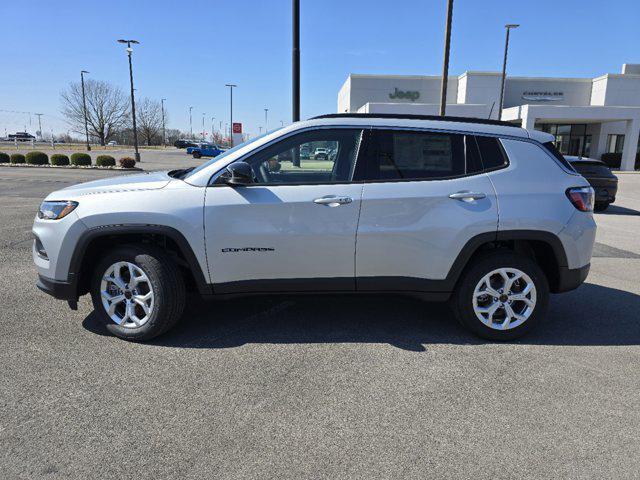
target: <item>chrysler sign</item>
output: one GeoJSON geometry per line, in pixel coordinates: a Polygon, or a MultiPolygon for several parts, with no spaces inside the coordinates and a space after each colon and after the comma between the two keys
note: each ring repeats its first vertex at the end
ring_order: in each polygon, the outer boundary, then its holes
{"type": "Polygon", "coordinates": [[[540,102],[558,101],[563,100],[564,96],[563,97],[564,93],[560,91],[526,91],[522,93],[522,99],[532,101],[542,101],[540,102]]]}

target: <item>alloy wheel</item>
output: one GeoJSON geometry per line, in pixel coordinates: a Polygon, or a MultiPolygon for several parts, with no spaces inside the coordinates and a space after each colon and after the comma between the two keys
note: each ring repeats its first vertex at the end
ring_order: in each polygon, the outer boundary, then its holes
{"type": "Polygon", "coordinates": [[[473,295],[473,309],[478,319],[487,326],[496,330],[509,330],[517,327],[524,323],[532,314],[536,305],[536,288],[531,278],[525,273],[515,268],[501,268],[492,271],[483,277],[475,287],[473,295]]]}
{"type": "Polygon", "coordinates": [[[149,319],[154,307],[154,292],[149,278],[141,268],[131,262],[121,261],[113,264],[104,272],[100,287],[100,293],[103,306],[108,316],[117,324],[123,327],[134,328],[144,325],[149,319]]]}

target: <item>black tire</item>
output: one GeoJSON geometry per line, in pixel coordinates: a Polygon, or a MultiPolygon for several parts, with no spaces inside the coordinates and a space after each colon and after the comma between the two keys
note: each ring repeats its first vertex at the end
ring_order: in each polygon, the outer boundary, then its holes
{"type": "Polygon", "coordinates": [[[480,337],[490,340],[501,341],[513,340],[524,335],[537,326],[545,318],[549,297],[549,285],[545,274],[535,261],[526,256],[504,250],[490,253],[475,260],[465,269],[458,282],[450,303],[455,316],[461,324],[480,337]],[[499,268],[515,268],[525,273],[532,281],[536,290],[536,303],[528,319],[513,329],[497,330],[486,325],[477,317],[473,307],[473,296],[475,288],[484,276],[499,268]]]}
{"type": "Polygon", "coordinates": [[[185,286],[183,277],[173,259],[160,249],[149,246],[125,245],[116,248],[105,255],[95,269],[91,283],[91,295],[94,309],[99,318],[104,322],[108,331],[116,336],[127,340],[140,341],[148,340],[164,333],[173,327],[181,317],[185,306],[185,286]],[[109,267],[119,261],[123,261],[132,263],[141,269],[148,278],[154,294],[154,302],[148,320],[139,327],[125,327],[117,324],[109,316],[103,306],[100,289],[103,276],[109,267]]]}
{"type": "Polygon", "coordinates": [[[596,202],[594,206],[594,211],[599,212],[605,211],[609,206],[611,204],[607,202],[596,202]]]}
{"type": "Polygon", "coordinates": [[[202,157],[202,154],[199,152],[196,151],[192,153],[193,158],[194,158],[198,159],[202,157]]]}

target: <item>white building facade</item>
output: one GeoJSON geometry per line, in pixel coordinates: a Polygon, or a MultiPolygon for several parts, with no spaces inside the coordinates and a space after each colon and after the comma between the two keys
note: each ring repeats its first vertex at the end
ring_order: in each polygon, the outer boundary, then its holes
{"type": "MultiPolygon", "coordinates": [[[[620,74],[607,74],[592,78],[507,77],[505,84],[504,107],[502,111],[502,120],[520,124],[525,128],[533,128],[551,133],[556,137],[556,144],[562,153],[597,158],[606,153],[621,153],[621,170],[633,170],[636,156],[639,151],[640,117],[640,64],[624,64],[620,74]]],[[[437,115],[439,111],[441,76],[414,76],[350,74],[338,93],[338,113],[385,113],[437,115]]],[[[498,119],[501,74],[496,72],[466,72],[457,77],[451,76],[448,81],[446,115],[453,116],[487,118],[498,119]]]]}

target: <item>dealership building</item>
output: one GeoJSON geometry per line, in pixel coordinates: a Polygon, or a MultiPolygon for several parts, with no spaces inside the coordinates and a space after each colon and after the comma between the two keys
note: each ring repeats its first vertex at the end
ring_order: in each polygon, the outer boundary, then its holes
{"type": "MultiPolygon", "coordinates": [[[[504,104],[502,119],[529,129],[534,128],[555,135],[557,147],[565,154],[597,158],[608,152],[620,153],[622,157],[621,170],[633,170],[636,154],[639,150],[640,116],[640,64],[624,64],[620,74],[609,73],[592,78],[506,77],[504,104]]],[[[441,76],[415,76],[350,74],[338,93],[338,113],[389,113],[438,115],[441,84],[441,76]]],[[[449,76],[447,88],[446,115],[497,119],[502,75],[498,72],[476,72],[468,71],[458,76],[449,76]]]]}

